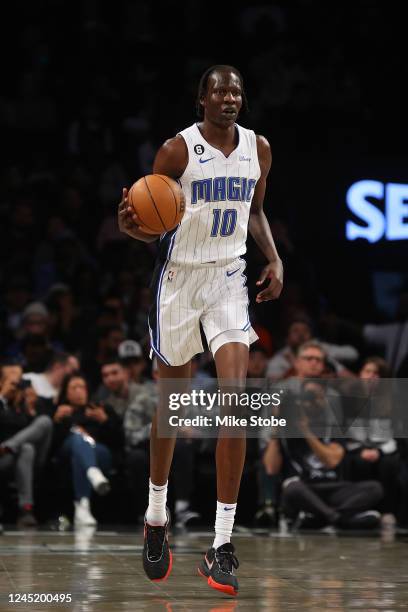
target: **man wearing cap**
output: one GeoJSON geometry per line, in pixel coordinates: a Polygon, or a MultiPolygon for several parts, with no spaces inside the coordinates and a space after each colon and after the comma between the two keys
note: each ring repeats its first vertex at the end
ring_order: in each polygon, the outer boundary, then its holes
{"type": "Polygon", "coordinates": [[[118,346],[118,355],[121,361],[121,362],[128,372],[129,382],[139,383],[139,384],[144,382],[143,372],[144,372],[146,365],[143,355],[142,349],[139,343],[133,340],[125,340],[118,346]]]}
{"type": "Polygon", "coordinates": [[[58,342],[49,339],[49,329],[50,321],[48,309],[42,302],[36,301],[27,305],[22,314],[21,324],[15,333],[16,339],[12,344],[8,346],[5,352],[7,357],[16,358],[22,363],[25,368],[26,362],[24,351],[25,345],[28,339],[42,340],[45,347],[51,351],[63,351],[63,346],[58,342]]]}

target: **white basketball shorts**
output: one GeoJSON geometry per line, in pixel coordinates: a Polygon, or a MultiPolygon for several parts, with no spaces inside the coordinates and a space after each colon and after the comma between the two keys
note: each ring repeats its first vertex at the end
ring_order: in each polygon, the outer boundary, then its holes
{"type": "Polygon", "coordinates": [[[245,261],[238,257],[234,262],[224,266],[189,267],[167,261],[157,266],[153,275],[152,286],[154,293],[154,300],[149,315],[149,328],[152,351],[167,365],[176,366],[186,364],[194,355],[204,351],[200,331],[201,322],[208,344],[219,334],[231,330],[242,330],[248,333],[248,344],[256,341],[258,337],[251,326],[248,313],[248,293],[246,285],[245,261]]]}

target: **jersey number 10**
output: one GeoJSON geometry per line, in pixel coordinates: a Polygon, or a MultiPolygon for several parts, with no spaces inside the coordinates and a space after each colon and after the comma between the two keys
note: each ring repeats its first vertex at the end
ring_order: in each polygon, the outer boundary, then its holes
{"type": "Polygon", "coordinates": [[[224,237],[231,236],[234,232],[236,227],[237,217],[237,209],[225,209],[222,213],[222,209],[213,209],[213,223],[211,232],[210,236],[215,237],[219,235],[224,237]]]}

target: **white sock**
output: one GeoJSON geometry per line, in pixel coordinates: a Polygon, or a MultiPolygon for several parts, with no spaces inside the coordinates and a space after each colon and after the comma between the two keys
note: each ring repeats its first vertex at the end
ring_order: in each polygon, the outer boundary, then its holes
{"type": "Polygon", "coordinates": [[[217,505],[215,527],[215,538],[212,546],[216,549],[226,543],[230,542],[232,532],[233,528],[237,503],[224,503],[217,501],[217,505]]]}
{"type": "Polygon", "coordinates": [[[176,515],[185,511],[189,508],[189,502],[186,500],[176,500],[175,503],[175,513],[176,515]]]}
{"type": "Polygon", "coordinates": [[[163,485],[155,485],[149,478],[149,503],[146,515],[146,521],[149,525],[156,526],[164,526],[167,520],[166,509],[168,482],[163,485]]]}

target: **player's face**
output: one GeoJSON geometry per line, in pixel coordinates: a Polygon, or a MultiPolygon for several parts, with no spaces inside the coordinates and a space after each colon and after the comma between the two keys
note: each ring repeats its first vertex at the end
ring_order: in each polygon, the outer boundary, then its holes
{"type": "Polygon", "coordinates": [[[234,72],[216,72],[209,76],[206,95],[202,98],[201,102],[204,108],[205,117],[215,124],[226,127],[233,125],[237,118],[242,105],[242,91],[240,79],[234,72]]]}

